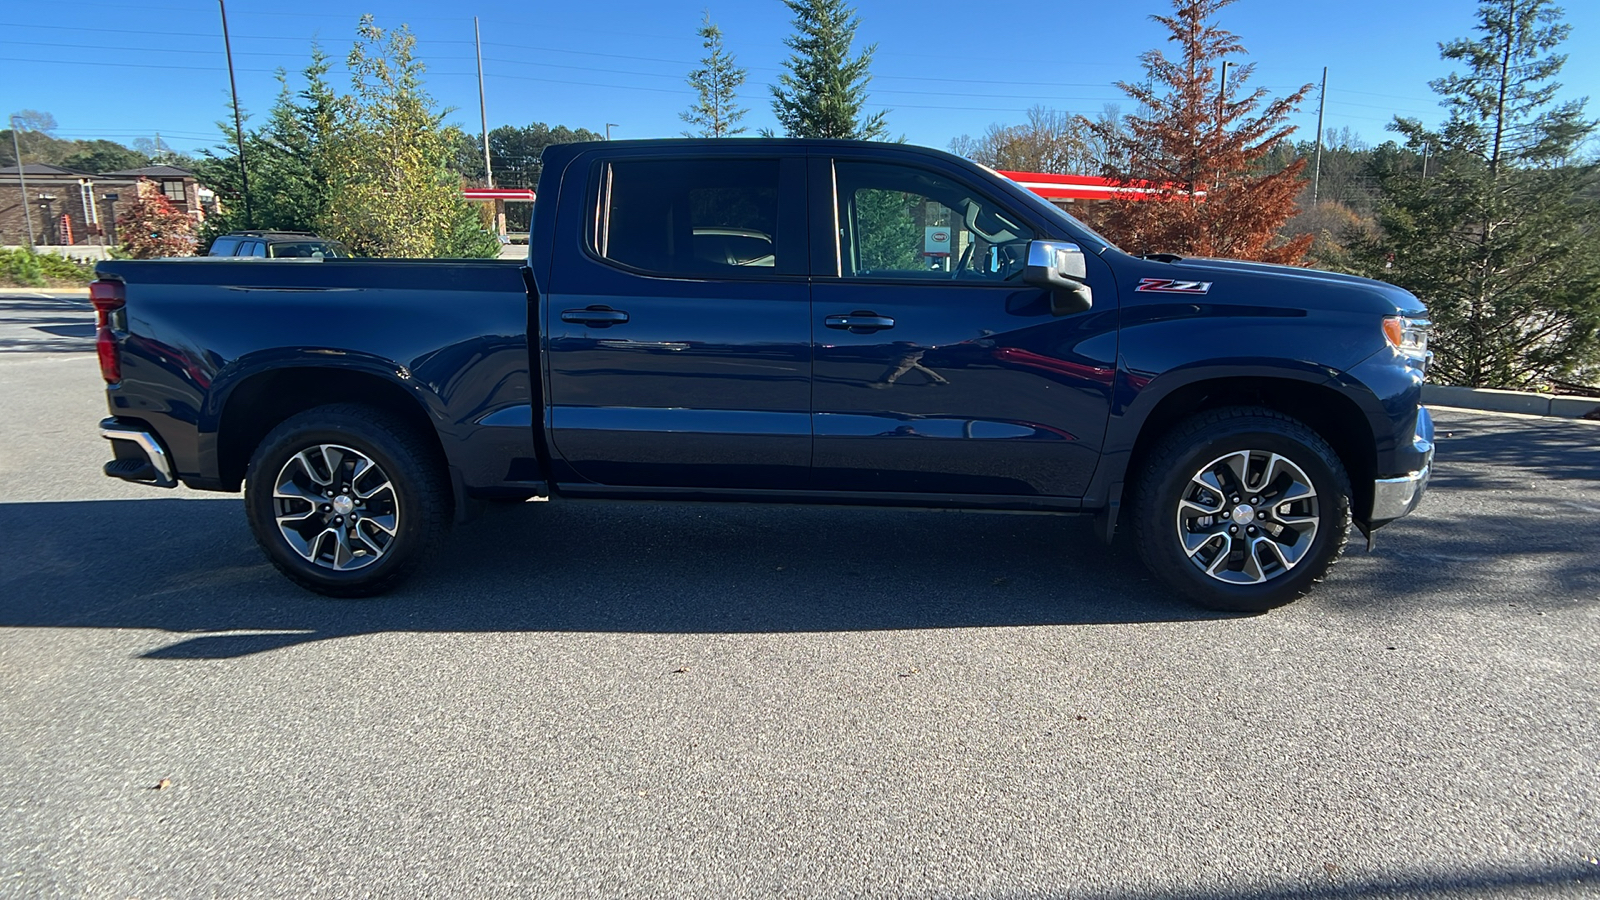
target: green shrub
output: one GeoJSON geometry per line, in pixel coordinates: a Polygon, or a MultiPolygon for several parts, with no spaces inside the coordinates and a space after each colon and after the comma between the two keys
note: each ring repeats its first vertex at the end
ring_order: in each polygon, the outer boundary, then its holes
{"type": "Polygon", "coordinates": [[[37,254],[25,249],[0,250],[0,278],[14,285],[40,287],[46,284],[45,276],[37,254]]]}
{"type": "Polygon", "coordinates": [[[41,287],[53,282],[66,282],[76,284],[85,284],[94,279],[94,267],[54,254],[33,252],[25,248],[12,250],[0,250],[0,281],[18,286],[41,287]]]}

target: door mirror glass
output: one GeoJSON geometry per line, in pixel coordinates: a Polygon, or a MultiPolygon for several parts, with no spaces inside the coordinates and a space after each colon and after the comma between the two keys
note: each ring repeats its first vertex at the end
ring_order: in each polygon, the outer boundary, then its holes
{"type": "Polygon", "coordinates": [[[1052,299],[1051,308],[1054,315],[1063,315],[1084,311],[1092,307],[1092,293],[1087,283],[1087,260],[1080,246],[1069,241],[1035,240],[1029,243],[1027,262],[1022,278],[1026,283],[1050,291],[1052,299]]]}

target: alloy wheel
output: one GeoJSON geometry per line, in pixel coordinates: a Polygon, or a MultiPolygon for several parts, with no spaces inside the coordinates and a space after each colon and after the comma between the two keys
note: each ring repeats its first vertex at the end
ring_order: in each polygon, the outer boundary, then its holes
{"type": "Polygon", "coordinates": [[[1320,520],[1317,493],[1304,469],[1285,456],[1265,450],[1241,450],[1216,458],[1193,473],[1183,492],[1176,512],[1176,534],[1190,563],[1212,578],[1229,584],[1250,585],[1269,581],[1288,573],[1306,557],[1316,538],[1320,520]]]}
{"type": "Polygon", "coordinates": [[[353,571],[377,563],[393,544],[399,528],[400,508],[398,497],[385,471],[369,456],[345,445],[317,444],[290,456],[275,479],[273,493],[274,513],[278,529],[289,546],[304,559],[320,567],[337,571],[353,571]]]}

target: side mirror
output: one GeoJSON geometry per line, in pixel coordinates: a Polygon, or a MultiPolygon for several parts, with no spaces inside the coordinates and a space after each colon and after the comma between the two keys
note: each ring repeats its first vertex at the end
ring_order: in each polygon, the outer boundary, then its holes
{"type": "Polygon", "coordinates": [[[1051,292],[1051,314],[1058,316],[1086,311],[1092,307],[1092,292],[1087,283],[1087,263],[1081,247],[1071,242],[1043,240],[1034,240],[1029,243],[1027,262],[1021,279],[1026,283],[1051,292]]]}

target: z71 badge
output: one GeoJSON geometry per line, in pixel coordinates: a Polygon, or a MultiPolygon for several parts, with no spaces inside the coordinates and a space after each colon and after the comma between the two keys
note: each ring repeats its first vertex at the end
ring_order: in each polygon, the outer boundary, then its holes
{"type": "Polygon", "coordinates": [[[1197,294],[1203,295],[1209,292],[1212,282],[1188,281],[1160,278],[1142,278],[1136,290],[1140,292],[1152,292],[1186,294],[1192,295],[1197,294]]]}

